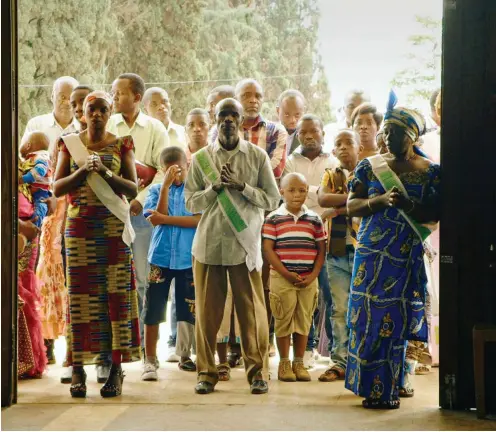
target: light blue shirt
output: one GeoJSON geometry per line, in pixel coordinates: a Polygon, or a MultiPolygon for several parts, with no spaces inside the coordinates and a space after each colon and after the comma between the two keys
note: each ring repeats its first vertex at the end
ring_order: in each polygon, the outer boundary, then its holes
{"type": "MultiPolygon", "coordinates": [[[[196,228],[186,228],[170,225],[157,225],[153,231],[148,256],[148,261],[152,264],[157,266],[174,270],[182,270],[192,268],[192,256],[191,251],[196,228]]],[[[168,205],[168,212],[169,216],[190,216],[194,215],[185,209],[184,182],[181,186],[171,185],[169,190],[168,205]]],[[[162,184],[154,184],[149,189],[149,193],[146,199],[144,207],[144,216],[149,217],[151,210],[156,210],[161,192],[162,184]]]]}

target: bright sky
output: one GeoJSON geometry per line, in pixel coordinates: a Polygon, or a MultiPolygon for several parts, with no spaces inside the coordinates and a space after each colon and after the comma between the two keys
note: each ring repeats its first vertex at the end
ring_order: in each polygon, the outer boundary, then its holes
{"type": "Polygon", "coordinates": [[[334,108],[341,106],[345,95],[348,90],[356,87],[364,89],[370,93],[373,101],[381,107],[385,105],[390,87],[390,82],[396,72],[400,70],[405,63],[404,57],[409,48],[408,37],[418,31],[418,26],[415,21],[415,15],[429,16],[435,19],[442,19],[442,0],[319,0],[321,15],[319,36],[320,50],[331,89],[331,103],[334,108]]]}

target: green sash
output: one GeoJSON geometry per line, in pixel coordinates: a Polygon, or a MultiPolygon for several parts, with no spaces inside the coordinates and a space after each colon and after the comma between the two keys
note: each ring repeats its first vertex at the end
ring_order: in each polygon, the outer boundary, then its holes
{"type": "MultiPolygon", "coordinates": [[[[224,215],[228,221],[237,239],[247,254],[246,263],[250,272],[254,269],[260,271],[263,263],[261,255],[261,237],[262,217],[258,224],[257,221],[250,221],[249,225],[245,222],[236,205],[229,190],[224,188],[217,195],[217,199],[224,215]]],[[[196,153],[195,156],[204,175],[211,184],[220,182],[220,174],[217,170],[208,152],[208,147],[196,153]]]]}
{"type": "MultiPolygon", "coordinates": [[[[386,191],[390,191],[393,187],[397,187],[408,199],[409,196],[403,184],[395,172],[391,169],[382,155],[378,154],[367,158],[371,164],[374,173],[386,191]]],[[[433,258],[434,251],[426,241],[430,234],[437,229],[437,223],[421,224],[414,220],[402,210],[398,209],[401,214],[420,238],[423,243],[425,251],[429,259],[433,258]]]]}

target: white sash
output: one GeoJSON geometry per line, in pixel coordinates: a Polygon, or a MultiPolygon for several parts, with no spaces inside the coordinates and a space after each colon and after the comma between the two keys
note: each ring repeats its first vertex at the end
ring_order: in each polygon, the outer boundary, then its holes
{"type": "MultiPolygon", "coordinates": [[[[94,172],[90,172],[87,176],[87,182],[97,197],[113,215],[123,222],[125,226],[122,234],[122,238],[125,244],[130,247],[135,238],[135,233],[131,223],[129,205],[125,197],[121,198],[117,195],[106,181],[98,174],[94,172]]],[[[81,140],[78,134],[71,134],[63,137],[62,138],[72,157],[78,166],[83,166],[90,154],[81,140]]]]}

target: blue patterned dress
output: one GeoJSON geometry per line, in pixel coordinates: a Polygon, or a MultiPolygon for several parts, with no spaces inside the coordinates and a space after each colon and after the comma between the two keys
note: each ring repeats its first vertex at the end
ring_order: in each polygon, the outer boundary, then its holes
{"type": "MultiPolygon", "coordinates": [[[[345,387],[356,394],[367,398],[385,401],[397,399],[399,388],[403,384],[405,348],[407,340],[427,341],[428,333],[425,310],[426,286],[427,280],[423,258],[423,246],[418,236],[396,208],[389,208],[363,218],[360,226],[353,270],[348,313],[348,324],[350,329],[349,348],[345,387]]],[[[425,170],[398,175],[411,199],[418,203],[436,202],[439,196],[440,176],[439,165],[432,164],[425,170]]],[[[370,162],[366,159],[360,162],[349,185],[349,189],[354,192],[359,183],[366,187],[369,199],[384,194],[385,190],[373,172],[370,162]]]]}

